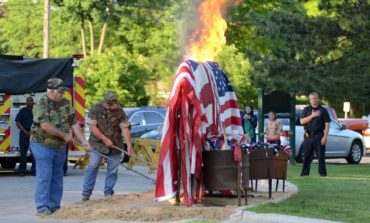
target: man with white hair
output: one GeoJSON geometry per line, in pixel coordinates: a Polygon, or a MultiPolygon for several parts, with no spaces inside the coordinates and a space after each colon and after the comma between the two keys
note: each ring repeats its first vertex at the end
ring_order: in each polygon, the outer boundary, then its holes
{"type": "Polygon", "coordinates": [[[35,105],[33,111],[33,124],[31,130],[31,150],[34,156],[36,163],[36,183],[35,198],[37,213],[40,216],[46,216],[51,214],[60,209],[60,205],[63,192],[63,166],[65,158],[65,148],[67,143],[72,142],[72,131],[83,146],[88,151],[91,147],[84,137],[79,123],[75,120],[75,113],[73,108],[67,99],[64,99],[64,93],[67,89],[63,84],[63,80],[56,78],[48,79],[47,92],[35,105]]]}
{"type": "Polygon", "coordinates": [[[301,176],[308,176],[310,173],[310,166],[312,162],[314,150],[319,162],[319,167],[318,171],[321,176],[327,176],[327,173],[325,161],[325,146],[327,141],[331,119],[326,109],[320,105],[319,100],[319,96],[317,92],[312,92],[309,96],[310,105],[305,107],[302,112],[300,118],[300,122],[304,127],[305,131],[304,136],[302,157],[303,159],[303,166],[301,176]]]}

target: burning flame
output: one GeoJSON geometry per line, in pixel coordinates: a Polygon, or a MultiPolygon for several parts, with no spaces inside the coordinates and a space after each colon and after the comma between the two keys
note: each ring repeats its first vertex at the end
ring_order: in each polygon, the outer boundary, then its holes
{"type": "MultiPolygon", "coordinates": [[[[169,203],[174,206],[175,204],[176,206],[176,198],[172,198],[168,200],[169,203]]],[[[184,198],[182,195],[180,198],[180,204],[183,204],[184,202],[184,198]]]]}
{"type": "Polygon", "coordinates": [[[227,28],[227,24],[223,17],[224,11],[228,4],[229,0],[203,0],[198,9],[200,16],[200,23],[197,28],[192,34],[187,49],[187,57],[197,61],[214,61],[214,59],[221,50],[226,43],[226,39],[224,35],[227,28]]]}

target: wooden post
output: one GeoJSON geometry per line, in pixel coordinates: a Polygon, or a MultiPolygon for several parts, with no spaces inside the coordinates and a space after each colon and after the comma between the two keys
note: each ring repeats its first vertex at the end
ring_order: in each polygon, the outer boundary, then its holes
{"type": "Polygon", "coordinates": [[[241,166],[241,161],[236,161],[237,165],[237,190],[238,202],[238,206],[241,206],[241,168],[240,164],[241,166]]]}
{"type": "Polygon", "coordinates": [[[290,162],[291,164],[295,165],[296,153],[296,147],[295,142],[296,136],[295,132],[296,126],[295,124],[296,120],[296,108],[295,110],[296,103],[295,98],[295,94],[292,92],[290,95],[291,99],[290,120],[290,144],[292,155],[291,153],[290,162]]]}
{"type": "Polygon", "coordinates": [[[264,137],[261,133],[265,132],[264,131],[264,112],[263,103],[264,93],[263,89],[259,89],[258,98],[258,122],[259,120],[258,129],[258,140],[259,142],[263,142],[264,141],[264,137]]]}

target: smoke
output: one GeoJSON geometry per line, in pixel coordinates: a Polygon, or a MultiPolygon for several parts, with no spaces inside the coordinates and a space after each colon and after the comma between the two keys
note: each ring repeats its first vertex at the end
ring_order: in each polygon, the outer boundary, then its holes
{"type": "MultiPolygon", "coordinates": [[[[178,36],[181,46],[183,52],[182,55],[186,55],[187,47],[188,49],[189,40],[191,36],[200,25],[201,24],[200,19],[200,14],[198,10],[199,7],[202,1],[203,0],[185,0],[187,1],[183,1],[183,4],[181,10],[181,18],[178,22],[178,36]]],[[[184,58],[182,59],[186,59],[188,58],[184,58]]]]}

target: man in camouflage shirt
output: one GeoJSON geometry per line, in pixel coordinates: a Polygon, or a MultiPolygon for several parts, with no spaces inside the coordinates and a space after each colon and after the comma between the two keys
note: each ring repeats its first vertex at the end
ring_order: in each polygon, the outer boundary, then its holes
{"type": "Polygon", "coordinates": [[[42,97],[34,107],[33,112],[33,124],[31,130],[31,149],[36,162],[36,190],[35,197],[36,207],[38,215],[43,216],[49,215],[61,208],[60,204],[63,192],[63,166],[65,158],[65,150],[66,144],[72,141],[72,131],[87,151],[91,148],[83,135],[79,123],[76,121],[74,111],[68,100],[63,98],[64,92],[68,89],[63,86],[63,80],[56,78],[48,79],[47,94],[42,97]]]}
{"type": "MultiPolygon", "coordinates": [[[[117,180],[117,176],[121,153],[119,150],[113,148],[113,145],[124,149],[124,141],[127,145],[127,151],[131,156],[133,153],[131,141],[131,136],[128,128],[129,124],[125,113],[122,108],[118,103],[116,94],[108,93],[104,95],[104,101],[98,103],[92,106],[91,110],[89,112],[89,118],[88,122],[91,134],[89,140],[90,143],[93,149],[110,157],[107,161],[107,171],[105,181],[104,196],[112,196],[114,192],[113,188],[117,180]]],[[[95,185],[96,179],[100,164],[103,158],[102,156],[95,152],[90,155],[90,162],[85,172],[84,179],[82,196],[82,200],[85,201],[89,200],[95,185]]]]}

